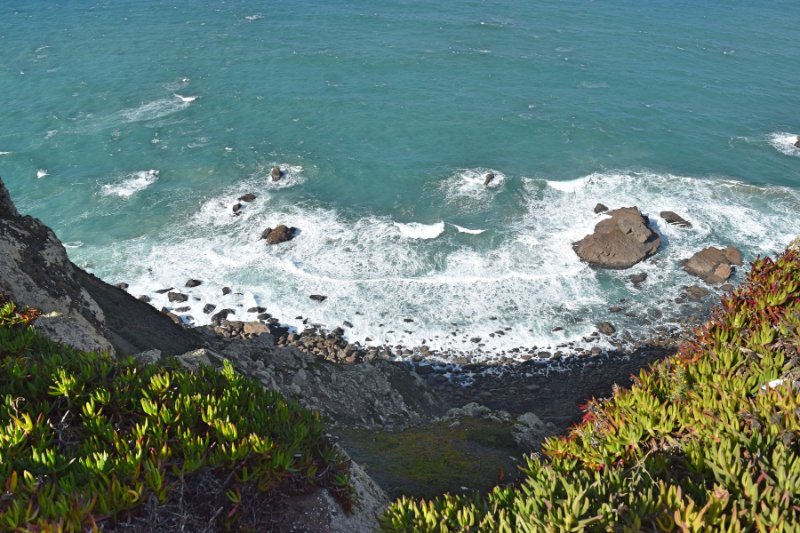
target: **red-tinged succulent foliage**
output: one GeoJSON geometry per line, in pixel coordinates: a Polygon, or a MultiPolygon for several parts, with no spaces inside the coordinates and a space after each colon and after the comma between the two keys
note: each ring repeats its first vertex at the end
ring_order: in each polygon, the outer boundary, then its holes
{"type": "Polygon", "coordinates": [[[394,503],[381,520],[385,531],[606,531],[610,530],[699,531],[797,531],[800,527],[800,255],[789,250],[776,258],[756,259],[745,284],[724,297],[710,319],[682,344],[677,354],[639,373],[630,389],[616,389],[611,398],[590,400],[584,407],[584,419],[565,436],[546,440],[542,456],[528,457],[522,482],[516,487],[498,487],[487,495],[461,496],[446,495],[429,502],[403,498],[394,503]]]}

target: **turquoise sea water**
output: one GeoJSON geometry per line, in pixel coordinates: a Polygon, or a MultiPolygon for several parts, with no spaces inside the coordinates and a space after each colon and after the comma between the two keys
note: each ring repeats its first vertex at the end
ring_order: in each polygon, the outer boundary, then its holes
{"type": "Polygon", "coordinates": [[[201,309],[208,302],[237,310],[237,319],[252,318],[245,310],[259,304],[289,324],[301,326],[302,318],[333,328],[347,319],[352,340],[417,344],[424,338],[434,348],[474,351],[473,337],[481,337],[481,353],[498,353],[516,346],[551,346],[587,335],[599,319],[636,329],[653,308],[671,306],[682,286],[696,282],[680,270],[679,261],[705,245],[737,245],[748,259],[780,249],[797,233],[800,208],[800,151],[792,146],[800,130],[800,12],[794,2],[474,1],[434,2],[180,2],[154,1],[65,2],[6,0],[0,5],[0,95],[0,172],[21,209],[53,226],[74,260],[110,282],[128,281],[132,294],[149,294],[158,309],[168,302],[153,290],[181,286],[189,276],[203,280],[183,317],[198,324],[209,320],[201,309]],[[569,244],[587,234],[600,218],[591,211],[597,201],[612,207],[639,205],[665,240],[655,259],[625,272],[597,272],[578,262],[569,244]],[[301,229],[293,242],[270,248],[257,240],[263,228],[283,222],[301,229]],[[669,208],[695,224],[690,231],[667,227],[657,214],[669,208]],[[245,191],[259,197],[234,218],[231,207],[245,191]],[[650,276],[641,289],[631,287],[625,276],[642,270],[650,276]],[[286,179],[272,184],[267,175],[274,164],[287,169],[286,179]],[[610,315],[606,308],[622,298],[631,316],[610,315]],[[491,187],[481,185],[488,170],[498,175],[491,187]],[[329,296],[322,305],[308,299],[314,293],[329,296]],[[242,293],[221,297],[223,285],[242,293]],[[488,336],[502,326],[507,334],[488,336]]]}

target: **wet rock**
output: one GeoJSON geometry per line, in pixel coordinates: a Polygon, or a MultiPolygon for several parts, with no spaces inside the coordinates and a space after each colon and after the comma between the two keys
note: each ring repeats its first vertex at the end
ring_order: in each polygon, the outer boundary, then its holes
{"type": "Polygon", "coordinates": [[[628,268],[657,252],[661,241],[660,236],[648,227],[648,219],[635,207],[617,209],[607,213],[612,217],[596,224],[594,232],[573,244],[573,248],[578,256],[584,261],[596,267],[615,269],[623,269],[628,268]]]}
{"type": "Polygon", "coordinates": [[[254,201],[257,197],[255,194],[251,193],[247,193],[238,198],[239,202],[244,202],[249,203],[254,201]]]}
{"type": "Polygon", "coordinates": [[[616,331],[614,326],[608,322],[600,322],[596,324],[597,330],[602,334],[608,336],[613,335],[616,331]]]}
{"type": "Polygon", "coordinates": [[[187,312],[191,310],[191,307],[189,306],[182,306],[175,309],[174,308],[174,312],[179,313],[183,313],[187,312]]]}
{"type": "Polygon", "coordinates": [[[178,292],[169,292],[167,296],[169,301],[175,303],[180,303],[184,302],[188,300],[188,296],[178,292]]]}
{"type": "Polygon", "coordinates": [[[495,178],[495,174],[491,172],[487,172],[484,176],[484,186],[488,186],[495,178]]]}
{"type": "Polygon", "coordinates": [[[274,245],[292,240],[296,234],[296,228],[290,228],[282,224],[274,228],[267,228],[262,233],[261,238],[266,240],[269,245],[274,245]]]}
{"type": "Polygon", "coordinates": [[[277,166],[271,168],[270,175],[272,181],[278,181],[284,176],[284,172],[277,166]]]}
{"type": "Polygon", "coordinates": [[[641,272],[639,273],[633,274],[629,276],[628,277],[629,281],[635,286],[637,286],[644,282],[647,278],[647,273],[641,272]]]}
{"type": "Polygon", "coordinates": [[[232,210],[235,216],[236,215],[240,214],[240,212],[243,206],[241,203],[237,203],[233,205],[232,210]]]}
{"type": "Polygon", "coordinates": [[[482,341],[481,337],[474,337],[470,339],[470,342],[475,343],[480,343],[481,339],[482,341]]]}
{"type": "Polygon", "coordinates": [[[124,282],[122,282],[115,285],[118,288],[122,290],[126,290],[129,288],[129,284],[124,282]]]}
{"type": "Polygon", "coordinates": [[[702,299],[706,297],[710,294],[709,290],[704,288],[697,285],[687,286],[685,291],[689,299],[697,301],[702,299]]]}
{"type": "Polygon", "coordinates": [[[691,228],[692,224],[684,219],[679,215],[671,211],[662,211],[660,214],[661,218],[665,220],[668,224],[675,225],[680,227],[691,228]]]}
{"type": "Polygon", "coordinates": [[[310,299],[318,302],[322,302],[326,300],[328,296],[313,294],[309,296],[310,299]]]}
{"type": "Polygon", "coordinates": [[[151,300],[151,298],[149,296],[145,295],[140,295],[137,299],[145,303],[149,303],[151,300]]]}
{"type": "Polygon", "coordinates": [[[742,265],[742,259],[741,254],[736,248],[730,247],[726,249],[722,249],[714,247],[708,247],[696,253],[690,258],[683,263],[684,270],[691,275],[699,277],[708,283],[713,284],[717,284],[725,282],[733,273],[733,265],[742,265]]]}
{"type": "Polygon", "coordinates": [[[247,309],[248,314],[249,313],[264,313],[266,310],[266,308],[259,306],[255,306],[257,307],[252,307],[247,309]]]}
{"type": "Polygon", "coordinates": [[[257,317],[258,320],[266,320],[271,318],[271,314],[267,313],[259,313],[257,317]]]}
{"type": "Polygon", "coordinates": [[[343,321],[343,325],[346,327],[351,328],[353,327],[353,324],[351,322],[347,321],[343,321]]]}
{"type": "Polygon", "coordinates": [[[212,304],[205,304],[203,308],[203,312],[204,314],[208,314],[212,312],[216,309],[216,305],[212,304]]]}
{"type": "Polygon", "coordinates": [[[173,290],[173,287],[171,287],[167,288],[154,291],[159,294],[163,294],[168,293],[168,292],[173,290]]]}
{"type": "Polygon", "coordinates": [[[608,211],[608,207],[605,205],[601,203],[597,203],[595,207],[594,208],[594,213],[597,214],[601,213],[606,212],[608,211]]]}
{"type": "Polygon", "coordinates": [[[247,337],[248,336],[258,336],[269,332],[269,328],[264,323],[255,321],[256,322],[247,322],[243,324],[242,329],[242,334],[247,337]]]}
{"type": "Polygon", "coordinates": [[[211,319],[212,323],[219,324],[226,320],[228,315],[236,313],[231,309],[226,308],[212,315],[211,319]]]}
{"type": "Polygon", "coordinates": [[[223,287],[222,290],[222,295],[224,296],[230,294],[232,291],[233,290],[229,287],[223,287]]]}
{"type": "Polygon", "coordinates": [[[794,144],[795,147],[800,148],[800,136],[797,136],[797,139],[794,144]]]}
{"type": "Polygon", "coordinates": [[[202,281],[194,279],[190,279],[185,283],[185,287],[189,288],[193,288],[198,286],[202,284],[202,281]]]}

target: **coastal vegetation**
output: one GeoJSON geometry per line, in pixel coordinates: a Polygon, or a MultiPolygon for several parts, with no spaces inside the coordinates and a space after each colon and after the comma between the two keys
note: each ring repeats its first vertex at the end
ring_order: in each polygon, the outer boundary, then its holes
{"type": "Polygon", "coordinates": [[[320,417],[234,371],[227,361],[219,371],[204,366],[190,373],[175,358],[159,365],[142,365],[131,357],[115,359],[105,354],[80,352],[42,337],[30,327],[38,312],[19,308],[4,298],[0,302],[0,479],[3,483],[0,501],[0,530],[69,531],[113,527],[117,521],[142,513],[143,506],[166,506],[202,483],[216,488],[192,504],[210,509],[213,527],[254,527],[249,502],[257,501],[262,513],[288,494],[301,494],[317,487],[327,487],[347,510],[353,499],[347,463],[324,435],[320,417]]]}
{"type": "Polygon", "coordinates": [[[583,420],[564,436],[547,439],[541,453],[528,457],[519,484],[496,488],[486,495],[446,495],[429,500],[402,497],[381,518],[384,531],[581,531],[585,530],[728,531],[796,531],[800,526],[800,256],[795,246],[778,257],[756,259],[745,284],[726,295],[710,319],[682,344],[677,354],[641,372],[630,389],[617,389],[609,399],[592,399],[585,404],[583,420]]]}

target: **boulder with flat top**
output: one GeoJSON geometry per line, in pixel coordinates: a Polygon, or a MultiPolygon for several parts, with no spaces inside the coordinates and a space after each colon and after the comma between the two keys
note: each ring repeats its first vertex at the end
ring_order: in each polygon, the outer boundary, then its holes
{"type": "Polygon", "coordinates": [[[686,272],[692,275],[699,277],[708,283],[713,284],[717,284],[725,282],[732,274],[734,270],[734,266],[742,265],[743,261],[741,253],[738,249],[731,247],[724,249],[713,247],[708,247],[696,253],[690,258],[684,261],[683,267],[686,272]]]}
{"type": "Polygon", "coordinates": [[[596,225],[593,233],[574,243],[573,248],[580,259],[596,267],[612,269],[627,269],[657,252],[661,241],[660,236],[648,226],[648,218],[642,214],[637,207],[627,207],[606,212],[610,218],[604,219],[596,225]]]}

